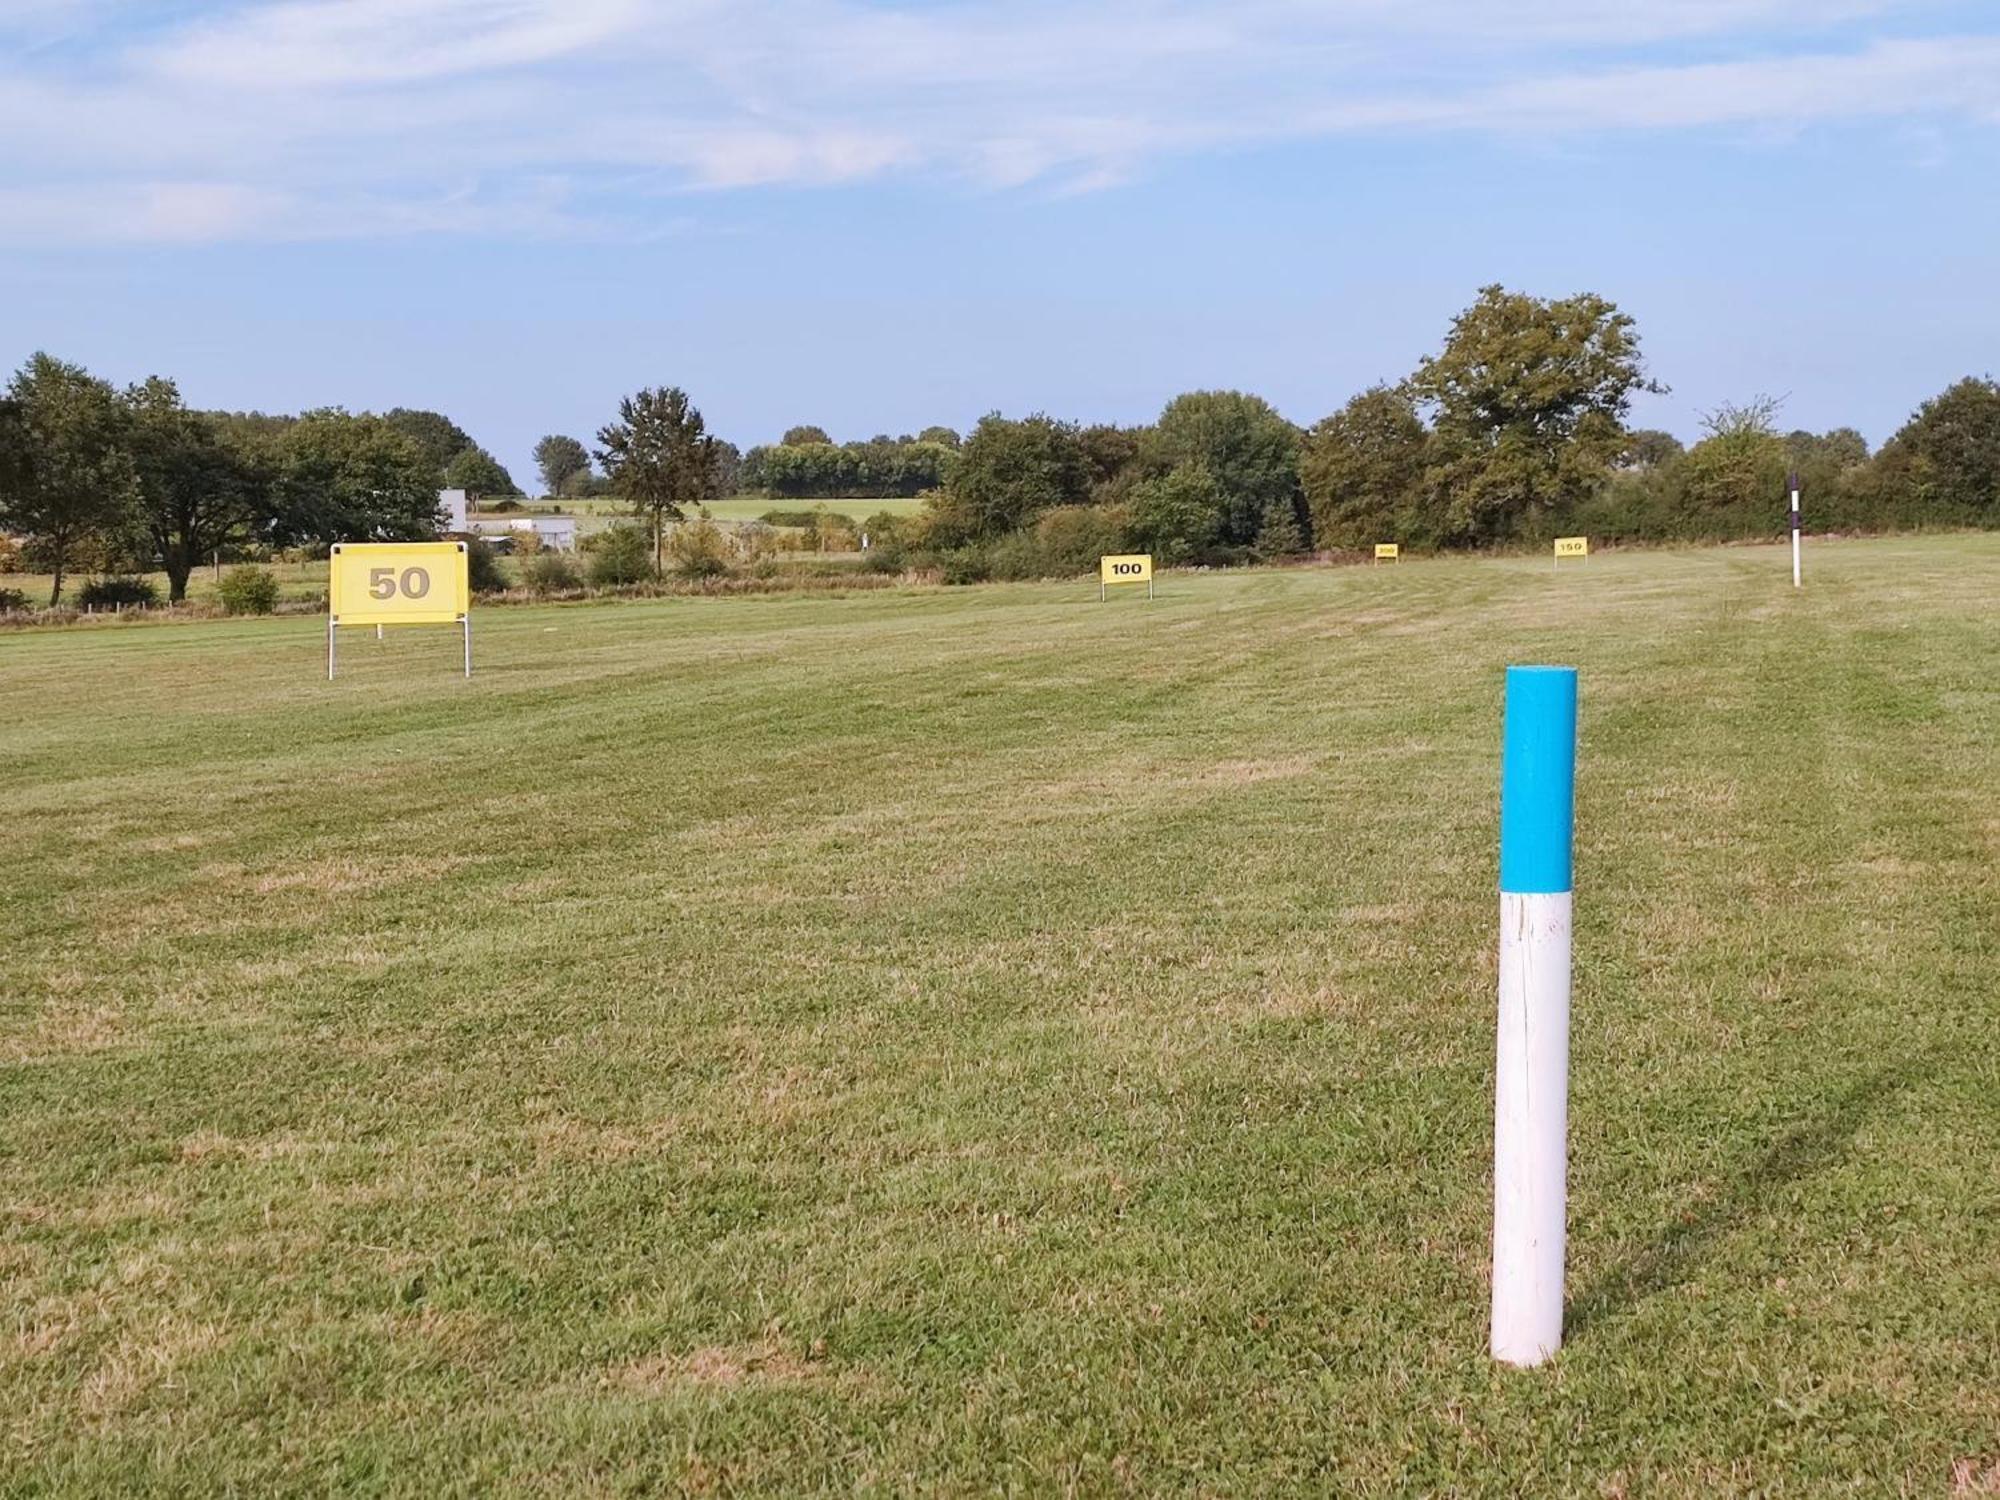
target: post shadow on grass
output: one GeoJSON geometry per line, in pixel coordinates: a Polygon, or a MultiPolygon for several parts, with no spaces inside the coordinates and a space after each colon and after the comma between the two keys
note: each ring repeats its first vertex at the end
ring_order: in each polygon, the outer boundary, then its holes
{"type": "Polygon", "coordinates": [[[1876,1107],[1914,1082],[1939,1051],[1934,1044],[1911,1057],[1867,1073],[1806,1118],[1786,1126],[1760,1153],[1728,1173],[1723,1189],[1689,1216],[1679,1213],[1662,1225],[1651,1241],[1604,1271],[1570,1303],[1564,1321],[1572,1336],[1634,1309],[1648,1298],[1686,1280],[1708,1259],[1718,1239],[1739,1227],[1781,1187],[1809,1178],[1834,1163],[1876,1107]]]}

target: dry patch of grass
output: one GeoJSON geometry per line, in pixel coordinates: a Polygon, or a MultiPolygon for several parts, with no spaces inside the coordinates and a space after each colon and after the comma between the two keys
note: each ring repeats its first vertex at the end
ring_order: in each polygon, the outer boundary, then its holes
{"type": "Polygon", "coordinates": [[[858,1371],[837,1369],[826,1361],[824,1347],[801,1352],[776,1335],[768,1335],[740,1345],[707,1345],[681,1353],[657,1353],[617,1366],[606,1375],[607,1384],[647,1397],[660,1397],[695,1389],[727,1390],[794,1387],[860,1379],[858,1371]]]}

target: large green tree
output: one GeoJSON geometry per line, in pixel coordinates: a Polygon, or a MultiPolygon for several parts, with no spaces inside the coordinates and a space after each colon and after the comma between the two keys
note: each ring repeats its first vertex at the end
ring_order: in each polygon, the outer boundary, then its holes
{"type": "Polygon", "coordinates": [[[597,457],[611,486],[632,508],[634,514],[651,520],[655,577],[662,571],[665,521],[683,519],[687,511],[715,497],[718,474],[717,441],[706,433],[703,416],[679,387],[642,390],[621,400],[618,419],[600,430],[597,457]]]}
{"type": "Polygon", "coordinates": [[[791,427],[785,431],[780,440],[782,446],[794,447],[812,445],[829,445],[833,442],[825,428],[813,424],[804,424],[791,427]]]}
{"type": "Polygon", "coordinates": [[[462,450],[445,466],[440,487],[465,490],[470,496],[515,496],[521,493],[508,471],[485,449],[475,444],[462,450]]]}
{"type": "Polygon", "coordinates": [[[381,420],[390,428],[410,441],[434,476],[434,487],[444,485],[446,468],[462,453],[475,445],[472,437],[448,417],[436,411],[397,407],[383,414],[381,420]]]}
{"type": "Polygon", "coordinates": [[[1682,538],[1723,539],[1774,534],[1783,528],[1788,508],[1785,489],[1790,459],[1785,441],[1778,436],[1775,424],[1778,402],[1761,396],[1747,403],[1727,403],[1704,418],[1705,437],[1688,452],[1675,471],[1679,507],[1674,529],[1682,538]]]}
{"type": "Polygon", "coordinates": [[[1602,484],[1627,447],[1625,421],[1634,392],[1662,390],[1644,372],[1634,320],[1605,298],[1587,293],[1556,300],[1539,299],[1494,285],[1483,288],[1476,302],[1457,317],[1441,352],[1422,361],[1410,384],[1420,406],[1431,417],[1435,441],[1432,481],[1444,495],[1448,540],[1476,545],[1536,533],[1580,503],[1602,484]]]}
{"type": "Polygon", "coordinates": [[[426,457],[408,438],[382,418],[331,408],[307,412],[276,437],[273,538],[283,543],[324,545],[339,541],[409,540],[435,537],[438,525],[437,477],[426,457]]]}
{"type": "Polygon", "coordinates": [[[1017,421],[994,413],[982,418],[961,448],[947,484],[941,513],[951,513],[970,539],[996,536],[1021,527],[1042,511],[1060,505],[1082,504],[1088,498],[1092,476],[1075,426],[1038,413],[1017,421]]]}
{"type": "Polygon", "coordinates": [[[1360,550],[1381,542],[1421,545],[1437,543],[1438,526],[1425,501],[1429,493],[1425,477],[1431,461],[1430,435],[1407,388],[1378,385],[1352,398],[1341,410],[1321,420],[1306,435],[1300,462],[1301,480],[1316,540],[1321,546],[1360,550]]]}
{"type": "Polygon", "coordinates": [[[170,601],[184,600],[192,570],[219,549],[245,541],[269,515],[271,474],[253,451],[225,436],[220,424],[208,415],[185,408],[174,382],[155,376],[126,390],[123,399],[130,416],[130,445],[135,467],[138,512],[148,540],[168,576],[170,601]]]}
{"type": "Polygon", "coordinates": [[[591,462],[589,453],[582,442],[573,437],[560,434],[549,434],[540,439],[533,450],[533,456],[546,494],[553,497],[566,496],[573,481],[590,472],[591,462]]]}
{"type": "Polygon", "coordinates": [[[1887,442],[1878,457],[1879,483],[1892,516],[1917,523],[2000,526],[2000,382],[1968,377],[1924,404],[1906,425],[1887,442]]]}
{"type": "Polygon", "coordinates": [[[1165,473],[1139,481],[1131,490],[1127,504],[1129,534],[1134,545],[1151,554],[1160,566],[1173,566],[1196,559],[1218,542],[1226,508],[1219,485],[1205,466],[1198,462],[1182,463],[1165,473]]]}
{"type": "Polygon", "coordinates": [[[133,522],[136,480],[129,444],[128,415],[112,387],[80,367],[37,352],[12,379],[6,398],[11,407],[12,459],[0,465],[0,522],[31,539],[49,561],[52,574],[51,607],[59,603],[66,576],[85,544],[128,531],[133,522]]]}
{"type": "Polygon", "coordinates": [[[1212,480],[1221,509],[1215,541],[1239,547],[1253,543],[1273,506],[1299,508],[1301,496],[1298,469],[1300,431],[1260,397],[1236,391],[1192,391],[1170,401],[1144,439],[1146,465],[1153,473],[1164,473],[1183,464],[1200,465],[1212,480]]]}

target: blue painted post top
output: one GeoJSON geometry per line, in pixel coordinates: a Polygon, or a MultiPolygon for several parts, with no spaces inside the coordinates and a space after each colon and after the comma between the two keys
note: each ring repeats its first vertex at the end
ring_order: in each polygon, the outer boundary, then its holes
{"type": "Polygon", "coordinates": [[[1512,894],[1561,894],[1572,890],[1572,848],[1578,688],[1575,668],[1513,665],[1506,674],[1501,805],[1500,888],[1512,894]]]}

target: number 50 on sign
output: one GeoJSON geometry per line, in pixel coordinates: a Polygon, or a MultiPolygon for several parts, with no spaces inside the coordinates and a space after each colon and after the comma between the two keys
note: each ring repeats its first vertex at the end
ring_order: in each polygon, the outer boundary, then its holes
{"type": "Polygon", "coordinates": [[[402,542],[394,543],[337,543],[330,550],[328,642],[329,680],[335,671],[335,631],[339,626],[374,625],[461,624],[465,635],[465,673],[470,676],[469,571],[466,547],[463,542],[402,542]]]}

